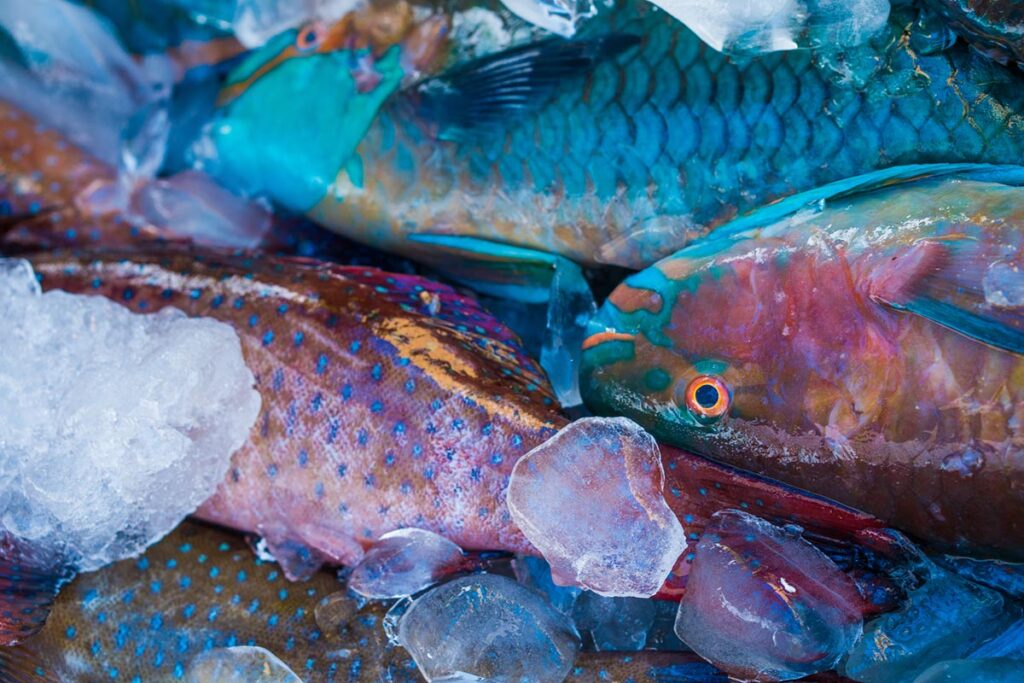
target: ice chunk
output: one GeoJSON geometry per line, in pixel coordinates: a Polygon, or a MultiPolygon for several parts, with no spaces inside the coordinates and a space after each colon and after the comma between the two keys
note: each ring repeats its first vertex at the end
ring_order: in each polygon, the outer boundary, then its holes
{"type": "Polygon", "coordinates": [[[502,0],[503,4],[511,11],[524,20],[539,27],[568,38],[574,35],[581,21],[592,16],[596,13],[596,8],[592,0],[502,0]]]}
{"type": "Polygon", "coordinates": [[[645,648],[648,633],[654,622],[656,611],[653,601],[649,599],[614,597],[604,597],[588,591],[584,593],[576,600],[572,616],[577,629],[596,651],[636,651],[645,648]]]}
{"type": "Polygon", "coordinates": [[[88,9],[60,0],[0,0],[0,26],[8,32],[17,48],[20,63],[0,62],[0,90],[6,98],[44,123],[62,131],[72,141],[114,167],[124,162],[129,175],[140,172],[152,175],[163,156],[167,135],[166,108],[170,92],[173,70],[169,60],[153,57],[143,62],[136,62],[122,47],[108,25],[88,9]]]}
{"type": "Polygon", "coordinates": [[[596,306],[592,292],[579,266],[565,259],[559,258],[550,287],[550,293],[547,308],[547,321],[540,361],[563,408],[578,406],[582,403],[579,386],[579,375],[582,347],[589,321],[596,311],[596,306]]]}
{"type": "Polygon", "coordinates": [[[460,578],[433,589],[411,603],[398,606],[391,618],[391,628],[399,643],[407,649],[428,681],[454,680],[529,681],[533,683],[561,683],[570,671],[579,648],[579,639],[570,620],[545,602],[540,596],[507,578],[495,575],[480,574],[460,578]]]}
{"type": "Polygon", "coordinates": [[[1002,658],[975,660],[952,660],[940,662],[930,667],[918,677],[914,679],[914,683],[1018,683],[1024,680],[1024,661],[1002,658]]]}
{"type": "Polygon", "coordinates": [[[735,678],[762,677],[773,680],[790,680],[832,669],[862,634],[861,598],[854,584],[831,560],[789,528],[785,529],[738,510],[726,510],[714,513],[697,546],[676,621],[676,633],[691,649],[735,678]]]}
{"type": "Polygon", "coordinates": [[[688,27],[713,49],[730,54],[757,53],[812,47],[849,47],[865,42],[886,25],[890,9],[889,0],[759,0],[724,0],[720,2],[708,2],[704,0],[650,0],[688,27]]]}
{"type": "Polygon", "coordinates": [[[357,600],[345,592],[339,591],[326,596],[319,601],[314,609],[314,615],[317,626],[327,637],[338,636],[358,612],[361,606],[357,600]]]}
{"type": "Polygon", "coordinates": [[[190,239],[200,245],[240,248],[251,248],[259,246],[271,228],[272,216],[260,203],[236,196],[198,171],[186,171],[170,177],[158,179],[139,187],[132,197],[132,212],[146,223],[190,239]]]}
{"type": "Polygon", "coordinates": [[[301,679],[285,664],[271,652],[261,647],[249,646],[232,647],[211,649],[196,656],[192,661],[185,677],[186,683],[302,683],[301,679]]]}
{"type": "Polygon", "coordinates": [[[262,45],[275,35],[314,19],[330,22],[336,21],[358,4],[356,0],[170,0],[190,13],[198,23],[214,25],[220,29],[233,31],[238,40],[245,46],[251,48],[262,45]]]}
{"type": "Polygon", "coordinates": [[[851,651],[843,667],[844,675],[868,683],[898,680],[911,680],[935,661],[966,656],[1006,627],[1009,621],[1004,612],[1004,600],[997,592],[965,580],[929,563],[924,583],[910,592],[900,610],[882,615],[870,622],[865,629],[864,638],[851,651]]]}
{"type": "Polygon", "coordinates": [[[378,599],[385,599],[410,596],[437,583],[447,575],[457,571],[465,561],[464,553],[456,544],[433,532],[412,528],[404,528],[384,534],[366,553],[349,577],[348,584],[351,589],[365,596],[378,599]]]}
{"type": "Polygon", "coordinates": [[[583,587],[606,596],[649,597],[657,592],[686,546],[683,528],[666,503],[662,494],[664,475],[659,448],[651,435],[627,418],[583,418],[572,423],[520,459],[514,467],[507,491],[507,505],[516,524],[550,564],[555,583],[583,587]]]}
{"type": "Polygon", "coordinates": [[[8,531],[38,547],[54,549],[79,569],[93,569],[139,552],[166,534],[210,495],[226,473],[232,452],[245,442],[259,410],[260,396],[253,388],[254,380],[242,357],[240,342],[232,327],[209,319],[190,319],[174,309],[151,315],[138,315],[107,299],[54,292],[39,294],[30,284],[31,269],[23,262],[0,261],[0,401],[0,524],[8,531]]]}
{"type": "Polygon", "coordinates": [[[999,308],[1017,308],[1024,307],[1024,272],[1019,265],[1010,262],[998,261],[990,265],[982,281],[986,301],[989,305],[999,308]]]}

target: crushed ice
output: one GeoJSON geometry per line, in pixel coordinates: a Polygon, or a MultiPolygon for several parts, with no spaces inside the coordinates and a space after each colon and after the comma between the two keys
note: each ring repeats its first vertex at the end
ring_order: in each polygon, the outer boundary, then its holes
{"type": "Polygon", "coordinates": [[[41,294],[31,267],[23,260],[0,259],[0,388],[0,521],[5,529],[37,546],[55,550],[80,569],[89,570],[137,553],[166,534],[208,497],[226,474],[231,454],[245,442],[261,405],[252,374],[244,363],[237,334],[227,325],[209,319],[190,319],[175,309],[142,316],[104,298],[75,295],[57,291],[41,294]]]}

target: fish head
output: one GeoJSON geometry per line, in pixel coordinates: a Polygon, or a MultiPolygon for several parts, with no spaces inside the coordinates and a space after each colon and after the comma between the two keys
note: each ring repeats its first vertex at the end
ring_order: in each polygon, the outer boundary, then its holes
{"type": "Polygon", "coordinates": [[[812,366],[795,373],[794,353],[786,345],[787,283],[781,276],[791,256],[784,246],[765,241],[718,239],[696,244],[627,279],[614,291],[591,322],[584,345],[581,384],[586,402],[595,412],[624,414],[667,442],[712,455],[722,448],[757,447],[765,424],[790,424],[803,418],[782,414],[800,409],[785,402],[786,393],[797,390],[815,372],[812,366]]]}
{"type": "Polygon", "coordinates": [[[384,103],[400,88],[435,68],[446,55],[450,23],[448,15],[417,10],[404,0],[378,0],[360,7],[332,24],[315,22],[281,33],[246,58],[229,75],[219,95],[217,114],[206,136],[194,149],[202,165],[223,183],[247,194],[264,195],[294,212],[304,213],[326,196],[339,173],[358,174],[354,152],[384,103]]]}

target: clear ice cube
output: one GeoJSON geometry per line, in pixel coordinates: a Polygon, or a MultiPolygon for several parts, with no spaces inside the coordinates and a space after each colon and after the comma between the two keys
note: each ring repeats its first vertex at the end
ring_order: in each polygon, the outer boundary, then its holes
{"type": "Polygon", "coordinates": [[[616,597],[605,597],[592,592],[586,591],[576,600],[572,614],[575,625],[585,640],[589,641],[595,651],[637,651],[645,648],[648,633],[653,625],[656,615],[655,601],[648,599],[616,597]]]}
{"type": "Polygon", "coordinates": [[[310,20],[318,19],[330,22],[339,19],[358,4],[357,0],[170,0],[190,13],[198,23],[214,25],[220,29],[233,31],[240,43],[249,48],[261,46],[274,36],[285,30],[296,27],[310,20]]]}
{"type": "Polygon", "coordinates": [[[215,648],[197,655],[190,664],[185,677],[186,683],[303,683],[301,679],[285,664],[271,652],[261,647],[251,646],[240,646],[236,647],[215,648]]]}
{"type": "Polygon", "coordinates": [[[549,440],[533,449],[517,462],[508,485],[506,503],[516,524],[549,563],[556,584],[578,586],[606,596],[647,597],[656,594],[686,546],[683,529],[663,497],[664,472],[657,442],[639,426],[627,418],[584,418],[571,423],[549,440]]]}
{"type": "Polygon", "coordinates": [[[431,590],[398,611],[391,619],[391,629],[398,642],[407,649],[428,681],[483,680],[498,682],[561,683],[570,671],[579,648],[579,639],[570,620],[547,603],[541,596],[505,577],[486,574],[461,577],[431,590]]]}
{"type": "Polygon", "coordinates": [[[571,615],[576,600],[583,591],[581,589],[569,586],[560,586],[555,584],[551,575],[550,566],[543,559],[536,557],[521,555],[514,560],[513,568],[517,582],[543,595],[548,602],[563,614],[571,615]]]}
{"type": "Polygon", "coordinates": [[[579,383],[579,372],[583,342],[589,321],[596,311],[596,305],[591,289],[578,265],[560,257],[557,262],[550,287],[550,292],[547,308],[547,320],[540,357],[540,362],[550,381],[561,406],[567,408],[582,404],[579,383]]]}
{"type": "Polygon", "coordinates": [[[351,589],[364,596],[377,599],[389,599],[412,595],[439,582],[447,575],[455,571],[464,560],[464,554],[458,545],[433,532],[412,528],[404,528],[384,534],[366,553],[360,563],[354,567],[348,579],[348,584],[351,589]]]}
{"type": "Polygon", "coordinates": [[[861,599],[854,583],[826,556],[791,529],[785,529],[738,510],[726,510],[714,514],[698,543],[676,620],[676,633],[684,643],[710,662],[737,678],[764,678],[770,680],[791,680],[832,669],[860,637],[862,630],[861,599]]]}
{"type": "Polygon", "coordinates": [[[0,397],[0,525],[18,537],[62,555],[80,570],[94,569],[139,552],[166,534],[208,497],[225,476],[232,453],[246,441],[260,407],[260,397],[243,358],[239,338],[230,326],[210,319],[190,319],[172,308],[152,315],[139,315],[105,298],[67,294],[58,290],[40,295],[24,262],[0,261],[0,397]]]}

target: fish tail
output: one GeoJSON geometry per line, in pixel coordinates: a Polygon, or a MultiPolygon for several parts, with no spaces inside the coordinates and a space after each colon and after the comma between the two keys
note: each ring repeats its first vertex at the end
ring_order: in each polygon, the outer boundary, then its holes
{"type": "Polygon", "coordinates": [[[74,572],[52,556],[40,553],[30,546],[10,536],[0,539],[0,646],[14,645],[37,632],[44,626],[55,598],[61,587],[73,578],[74,572]]]}

